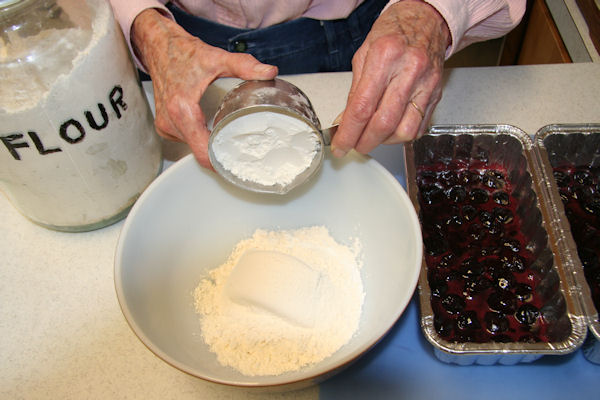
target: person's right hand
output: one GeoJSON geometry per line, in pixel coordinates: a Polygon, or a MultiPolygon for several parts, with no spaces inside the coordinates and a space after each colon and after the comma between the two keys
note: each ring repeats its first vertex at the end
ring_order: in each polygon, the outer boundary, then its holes
{"type": "Polygon", "coordinates": [[[246,80],[272,80],[278,73],[277,67],[261,63],[249,54],[230,53],[222,49],[210,46],[188,33],[175,22],[164,16],[155,9],[147,9],[138,15],[133,23],[131,39],[137,56],[147,69],[153,83],[156,113],[155,124],[158,134],[168,139],[186,142],[201,165],[212,170],[208,156],[208,140],[210,133],[207,128],[205,117],[200,107],[200,99],[209,85],[219,77],[234,77],[246,80]]]}

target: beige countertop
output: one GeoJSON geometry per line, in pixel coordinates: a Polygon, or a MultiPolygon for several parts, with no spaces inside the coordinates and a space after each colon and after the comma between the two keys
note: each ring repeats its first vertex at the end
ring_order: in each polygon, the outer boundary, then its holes
{"type": "MultiPolygon", "coordinates": [[[[93,232],[72,234],[50,231],[32,224],[17,212],[4,197],[0,195],[0,283],[0,398],[105,399],[129,398],[154,399],[238,399],[242,398],[313,399],[318,397],[318,386],[296,392],[270,395],[250,393],[205,382],[180,372],[154,356],[136,337],[129,328],[120,310],[115,293],[113,277],[113,256],[123,222],[93,232]]],[[[548,123],[600,122],[600,64],[578,64],[477,68],[462,68],[446,71],[444,96],[434,115],[434,124],[471,123],[505,123],[514,125],[531,134],[548,123]]],[[[349,72],[285,77],[306,91],[325,127],[342,110],[351,80],[349,72]]],[[[402,145],[378,148],[372,155],[397,176],[403,176],[402,145]]],[[[216,102],[235,82],[223,79],[214,85],[203,101],[207,113],[214,112],[216,102]]],[[[165,144],[166,168],[187,151],[183,145],[165,144]]]]}

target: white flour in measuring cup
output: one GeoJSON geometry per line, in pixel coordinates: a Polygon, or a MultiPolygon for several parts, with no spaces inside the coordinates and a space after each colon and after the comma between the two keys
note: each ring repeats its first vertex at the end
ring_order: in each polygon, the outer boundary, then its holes
{"type": "Polygon", "coordinates": [[[0,167],[0,188],[20,211],[33,221],[50,228],[69,231],[80,231],[102,227],[123,217],[146,186],[155,178],[161,167],[160,143],[154,131],[152,115],[138,80],[121,32],[114,20],[109,3],[104,1],[57,0],[67,15],[73,10],[77,19],[90,19],[87,29],[79,26],[43,29],[38,33],[23,37],[17,34],[1,37],[0,67],[0,167]],[[13,62],[26,59],[27,51],[33,48],[50,50],[39,52],[35,62],[13,62]]]}
{"type": "Polygon", "coordinates": [[[280,113],[268,111],[261,111],[247,114],[234,119],[222,128],[212,142],[212,150],[215,157],[222,167],[240,179],[267,186],[276,185],[288,185],[299,175],[310,167],[318,151],[320,144],[317,134],[311,126],[299,119],[280,113]]]}

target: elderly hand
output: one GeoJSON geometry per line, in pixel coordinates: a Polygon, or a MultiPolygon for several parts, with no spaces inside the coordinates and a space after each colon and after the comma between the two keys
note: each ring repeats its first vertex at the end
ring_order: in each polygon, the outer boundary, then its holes
{"type": "Polygon", "coordinates": [[[445,52],[450,43],[450,32],[444,20],[438,12],[428,4],[418,0],[405,0],[391,6],[380,15],[353,59],[353,79],[345,110],[341,116],[341,123],[332,143],[333,155],[341,157],[353,148],[364,155],[380,144],[393,144],[413,140],[424,132],[435,106],[441,98],[441,82],[445,52]]]}
{"type": "Polygon", "coordinates": [[[278,73],[277,67],[261,63],[249,54],[231,53],[207,44],[189,34],[175,22],[164,16],[154,9],[147,9],[138,15],[133,23],[132,43],[136,52],[152,78],[156,110],[155,123],[158,134],[168,139],[186,142],[201,165],[207,168],[212,168],[207,154],[209,133],[204,115],[200,107],[200,100],[209,85],[216,79],[222,77],[235,77],[246,80],[272,80],[278,73]]]}

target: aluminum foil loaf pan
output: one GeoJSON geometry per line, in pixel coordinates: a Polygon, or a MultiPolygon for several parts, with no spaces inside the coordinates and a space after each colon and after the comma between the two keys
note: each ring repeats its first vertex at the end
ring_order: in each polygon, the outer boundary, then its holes
{"type": "Polygon", "coordinates": [[[567,238],[564,245],[569,246],[573,243],[576,247],[575,251],[578,255],[570,267],[575,280],[574,295],[579,295],[590,332],[583,346],[583,354],[589,361],[600,364],[600,325],[598,313],[600,306],[600,124],[580,124],[578,125],[548,125],[539,130],[534,137],[534,141],[542,169],[546,176],[545,182],[549,195],[557,199],[552,210],[561,236],[567,238]]]}
{"type": "Polygon", "coordinates": [[[434,353],[441,361],[465,365],[513,364],[533,361],[545,355],[567,354],[579,348],[585,339],[587,328],[579,300],[572,295],[575,291],[572,276],[567,270],[576,255],[557,246],[565,239],[549,210],[553,207],[540,181],[543,177],[529,136],[518,128],[506,125],[460,125],[456,126],[434,126],[421,138],[405,146],[408,192],[420,218],[425,249],[418,288],[419,292],[422,331],[434,348],[434,353]]]}

